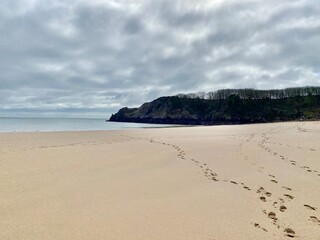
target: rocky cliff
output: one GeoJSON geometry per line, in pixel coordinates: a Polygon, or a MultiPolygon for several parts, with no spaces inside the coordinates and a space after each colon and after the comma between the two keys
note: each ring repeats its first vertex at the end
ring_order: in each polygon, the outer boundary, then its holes
{"type": "Polygon", "coordinates": [[[231,95],[225,99],[215,100],[184,98],[175,96],[169,97],[161,97],[151,102],[145,103],[138,108],[122,108],[115,114],[111,116],[110,121],[123,122],[151,123],[172,124],[185,124],[204,125],[227,124],[256,123],[281,121],[306,120],[320,120],[320,96],[299,96],[277,99],[272,99],[268,98],[262,99],[242,99],[236,95],[231,95]]]}

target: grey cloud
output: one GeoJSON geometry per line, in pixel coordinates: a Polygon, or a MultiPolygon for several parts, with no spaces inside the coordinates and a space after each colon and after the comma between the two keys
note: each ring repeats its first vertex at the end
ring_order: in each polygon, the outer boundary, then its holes
{"type": "Polygon", "coordinates": [[[317,53],[320,49],[320,7],[316,0],[270,1],[211,1],[207,0],[191,1],[173,1],[164,0],[138,1],[87,1],[81,0],[69,2],[64,1],[38,0],[32,1],[4,0],[0,2],[0,95],[0,114],[15,114],[32,111],[42,114],[59,111],[71,115],[87,112],[96,116],[106,116],[121,106],[134,106],[164,95],[170,95],[182,92],[211,91],[219,88],[240,87],[274,88],[307,85],[320,85],[320,58],[317,53]]]}

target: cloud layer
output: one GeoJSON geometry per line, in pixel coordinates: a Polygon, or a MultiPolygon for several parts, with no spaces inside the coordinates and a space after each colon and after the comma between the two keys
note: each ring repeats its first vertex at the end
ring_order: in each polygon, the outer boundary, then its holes
{"type": "Polygon", "coordinates": [[[222,88],[234,88],[249,87],[266,89],[310,85],[320,85],[320,6],[317,0],[272,0],[268,1],[252,0],[186,0],[171,1],[167,0],[80,0],[74,1],[52,0],[1,0],[0,8],[0,115],[30,114],[35,112],[40,115],[51,114],[94,116],[106,116],[123,106],[135,106],[160,96],[176,94],[182,92],[210,91],[222,88]]]}

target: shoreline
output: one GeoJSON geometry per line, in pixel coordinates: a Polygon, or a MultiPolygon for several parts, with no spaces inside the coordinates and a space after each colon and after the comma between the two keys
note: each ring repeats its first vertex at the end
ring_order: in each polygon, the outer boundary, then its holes
{"type": "Polygon", "coordinates": [[[163,127],[163,125],[147,124],[125,123],[109,123],[102,119],[86,119],[64,118],[0,118],[0,132],[32,132],[71,131],[87,131],[108,130],[133,129],[145,127],[163,127]]]}
{"type": "MultiPolygon", "coordinates": [[[[124,123],[142,124],[159,125],[163,125],[165,126],[153,127],[129,127],[120,129],[107,129],[89,130],[91,129],[83,130],[41,130],[33,131],[35,130],[25,131],[0,131],[0,134],[5,133],[45,133],[58,132],[62,133],[67,132],[65,133],[72,132],[84,132],[115,131],[139,130],[146,129],[166,129],[183,128],[206,127],[233,126],[242,126],[259,125],[276,124],[297,123],[320,123],[320,121],[318,120],[312,120],[308,121],[286,121],[272,122],[258,123],[260,122],[254,123],[250,123],[230,124],[226,124],[204,125],[194,125],[188,124],[182,125],[184,124],[178,125],[150,123],[145,123],[123,122],[114,122],[119,124],[124,123]]],[[[113,122],[115,121],[110,121],[113,122]]]]}

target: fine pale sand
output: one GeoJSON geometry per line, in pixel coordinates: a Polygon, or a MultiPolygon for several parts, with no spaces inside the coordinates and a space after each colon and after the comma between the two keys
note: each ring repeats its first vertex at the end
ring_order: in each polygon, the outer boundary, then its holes
{"type": "Polygon", "coordinates": [[[129,130],[123,131],[69,132],[43,133],[0,133],[0,239],[7,240],[117,240],[121,239],[140,240],[169,240],[173,239],[190,240],[207,239],[211,240],[286,239],[320,239],[320,122],[299,123],[285,123],[249,125],[129,130]]]}

